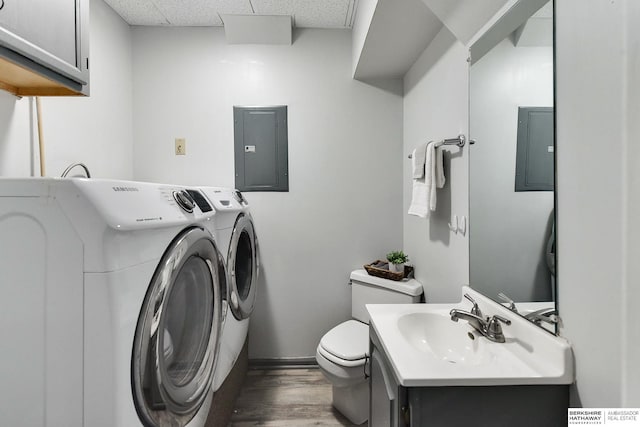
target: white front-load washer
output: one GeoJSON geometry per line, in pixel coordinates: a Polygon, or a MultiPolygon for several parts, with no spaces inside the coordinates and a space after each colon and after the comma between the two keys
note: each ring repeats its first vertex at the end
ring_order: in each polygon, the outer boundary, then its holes
{"type": "Polygon", "coordinates": [[[179,426],[199,427],[205,424],[213,392],[211,387],[222,323],[221,260],[217,244],[205,225],[213,218],[215,211],[206,212],[183,187],[125,181],[43,178],[3,179],[0,183],[0,338],[3,353],[0,368],[0,410],[3,425],[88,427],[179,426]]]}
{"type": "Polygon", "coordinates": [[[214,187],[201,187],[199,189],[211,203],[215,211],[213,232],[226,261],[227,277],[227,290],[223,310],[224,316],[218,362],[214,375],[213,387],[216,391],[228,376],[237,361],[247,336],[250,316],[255,305],[259,268],[258,242],[249,208],[249,204],[239,191],[230,188],[214,187]]]}

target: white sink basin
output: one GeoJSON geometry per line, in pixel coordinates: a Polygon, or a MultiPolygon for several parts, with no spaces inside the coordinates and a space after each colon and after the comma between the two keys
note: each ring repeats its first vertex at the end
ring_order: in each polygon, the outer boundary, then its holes
{"type": "Polygon", "coordinates": [[[502,306],[467,287],[463,287],[461,292],[470,294],[478,303],[486,316],[498,314],[511,320],[511,325],[503,326],[506,343],[491,342],[476,331],[465,320],[451,321],[449,313],[452,308],[469,310],[472,306],[468,301],[452,304],[381,304],[367,305],[371,320],[371,326],[389,360],[398,381],[404,386],[516,385],[535,384],[572,384],[574,377],[572,350],[566,340],[546,332],[502,306]]]}
{"type": "Polygon", "coordinates": [[[495,360],[494,356],[487,348],[487,340],[482,338],[477,332],[471,332],[465,322],[453,322],[447,314],[426,312],[402,314],[396,322],[401,335],[412,347],[422,352],[428,352],[442,361],[455,364],[479,365],[489,363],[495,360]]]}

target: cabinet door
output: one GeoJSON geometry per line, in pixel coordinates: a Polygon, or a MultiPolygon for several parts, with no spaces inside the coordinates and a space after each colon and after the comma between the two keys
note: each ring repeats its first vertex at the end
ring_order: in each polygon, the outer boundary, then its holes
{"type": "Polygon", "coordinates": [[[80,91],[88,82],[88,16],[89,0],[0,0],[5,4],[0,11],[0,55],[23,67],[60,82],[73,89],[80,91]]]}
{"type": "MultiPolygon", "coordinates": [[[[370,396],[369,427],[403,427],[407,426],[408,420],[405,415],[403,408],[406,402],[406,389],[400,386],[391,372],[389,364],[383,352],[374,345],[372,347],[370,362],[370,396]]],[[[372,342],[377,339],[373,337],[372,342]]]]}
{"type": "Polygon", "coordinates": [[[22,39],[39,47],[71,65],[76,66],[76,0],[57,1],[45,0],[4,0],[5,5],[0,12],[0,26],[22,39]]]}
{"type": "Polygon", "coordinates": [[[370,404],[370,412],[369,427],[387,427],[391,426],[392,407],[394,396],[390,396],[387,389],[387,385],[385,379],[383,362],[376,348],[374,348],[371,358],[371,362],[370,385],[371,389],[370,404]]]}

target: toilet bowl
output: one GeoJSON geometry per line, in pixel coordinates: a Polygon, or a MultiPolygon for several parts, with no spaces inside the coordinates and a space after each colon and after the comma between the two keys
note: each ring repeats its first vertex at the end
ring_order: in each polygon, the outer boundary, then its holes
{"type": "Polygon", "coordinates": [[[352,297],[352,319],[335,326],[323,336],[317,347],[316,360],[321,372],[332,383],[332,405],[354,424],[361,424],[367,421],[369,412],[369,386],[365,370],[366,361],[369,355],[369,317],[364,304],[373,303],[412,303],[419,302],[423,291],[421,284],[413,279],[397,282],[371,276],[363,270],[357,270],[351,273],[352,297]]]}
{"type": "Polygon", "coordinates": [[[353,423],[358,424],[364,423],[368,418],[368,383],[365,374],[365,365],[368,354],[368,325],[356,320],[350,320],[336,326],[323,336],[317,348],[316,357],[320,370],[332,384],[333,405],[353,423]]]}

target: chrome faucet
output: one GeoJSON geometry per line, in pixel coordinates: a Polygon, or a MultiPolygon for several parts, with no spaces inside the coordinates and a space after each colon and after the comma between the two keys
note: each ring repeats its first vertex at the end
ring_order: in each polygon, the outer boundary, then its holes
{"type": "Polygon", "coordinates": [[[464,297],[470,301],[473,305],[469,313],[478,317],[482,318],[483,316],[481,311],[478,305],[474,299],[468,294],[464,294],[464,297]]]}
{"type": "Polygon", "coordinates": [[[64,178],[69,174],[72,169],[78,166],[84,169],[85,174],[87,179],[88,178],[92,178],[91,177],[88,167],[82,163],[74,163],[70,165],[69,165],[62,174],[61,177],[64,178]]]}
{"type": "Polygon", "coordinates": [[[452,309],[450,312],[451,320],[456,322],[460,319],[466,320],[473,328],[480,332],[484,335],[487,325],[486,320],[481,317],[465,311],[457,309],[452,309]]]}
{"type": "Polygon", "coordinates": [[[502,329],[501,322],[507,325],[511,325],[511,321],[499,315],[495,315],[491,317],[483,318],[482,314],[476,302],[468,294],[464,294],[464,297],[471,301],[473,305],[472,309],[468,312],[460,309],[452,309],[450,312],[451,320],[456,322],[460,319],[465,320],[476,330],[491,341],[503,343],[505,339],[502,329]]]}
{"type": "Polygon", "coordinates": [[[525,318],[529,320],[538,325],[544,322],[554,325],[558,323],[557,312],[554,308],[545,308],[538,310],[534,311],[525,315],[525,318]]]}
{"type": "Polygon", "coordinates": [[[504,293],[501,292],[497,294],[498,298],[499,298],[508,304],[508,308],[513,311],[513,312],[518,313],[518,311],[514,301],[504,293]]]}

